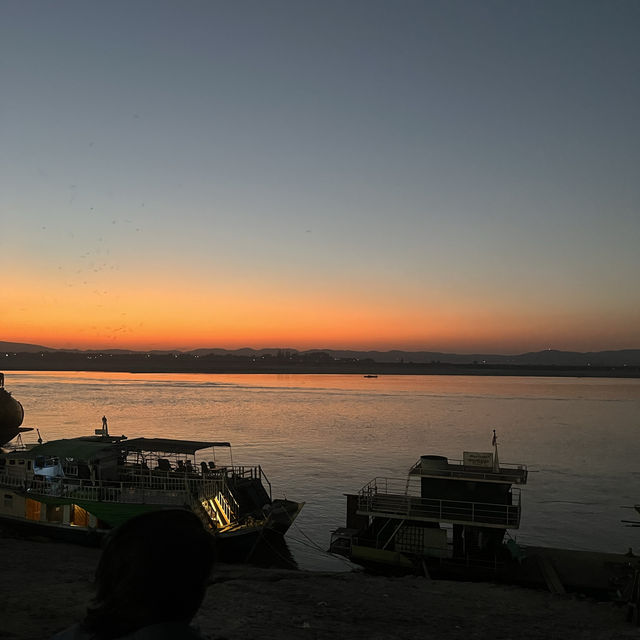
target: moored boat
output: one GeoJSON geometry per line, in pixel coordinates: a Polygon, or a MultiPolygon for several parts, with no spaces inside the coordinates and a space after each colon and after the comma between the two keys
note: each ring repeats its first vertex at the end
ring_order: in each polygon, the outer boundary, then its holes
{"type": "Polygon", "coordinates": [[[283,537],[304,504],[284,499],[272,499],[270,484],[260,465],[233,465],[230,443],[159,438],[132,438],[109,436],[105,419],[103,428],[93,436],[57,440],[22,448],[0,455],[0,486],[3,491],[3,500],[0,504],[0,525],[23,532],[52,537],[83,544],[97,544],[105,533],[133,516],[146,511],[168,508],[186,508],[197,514],[209,531],[217,537],[222,554],[247,553],[265,536],[283,537]],[[228,462],[220,462],[220,448],[227,452],[228,462]]]}
{"type": "Polygon", "coordinates": [[[437,455],[423,455],[409,470],[406,478],[375,478],[356,493],[347,494],[347,514],[345,526],[334,530],[331,535],[330,551],[347,557],[354,562],[377,572],[419,573],[434,578],[495,581],[547,589],[555,593],[577,591],[605,598],[624,600],[635,575],[640,576],[640,558],[632,553],[603,553],[518,544],[508,531],[519,528],[521,517],[520,486],[527,483],[528,471],[525,465],[499,463],[497,441],[494,433],[493,452],[464,452],[462,460],[453,460],[437,455]]]}
{"type": "Polygon", "coordinates": [[[526,484],[527,470],[524,465],[499,465],[497,449],[494,453],[465,452],[462,460],[452,461],[437,455],[423,455],[410,469],[406,478],[375,478],[355,494],[347,495],[347,526],[332,532],[331,550],[340,553],[361,564],[420,570],[435,574],[453,573],[459,565],[468,573],[494,567],[503,562],[506,552],[503,542],[507,529],[518,528],[520,520],[520,490],[511,486],[526,484]]]}

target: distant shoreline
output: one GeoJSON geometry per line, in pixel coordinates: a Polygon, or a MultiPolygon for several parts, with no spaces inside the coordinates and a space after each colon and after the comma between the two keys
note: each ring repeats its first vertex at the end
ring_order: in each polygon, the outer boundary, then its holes
{"type": "Polygon", "coordinates": [[[236,356],[213,356],[197,357],[184,355],[116,354],[58,352],[9,354],[0,358],[0,371],[75,371],[100,372],[221,374],[333,374],[368,375],[444,375],[545,377],[640,378],[640,366],[573,366],[474,363],[458,364],[440,362],[424,363],[402,362],[377,362],[370,360],[345,359],[332,361],[306,362],[292,362],[275,358],[256,358],[236,356]]]}

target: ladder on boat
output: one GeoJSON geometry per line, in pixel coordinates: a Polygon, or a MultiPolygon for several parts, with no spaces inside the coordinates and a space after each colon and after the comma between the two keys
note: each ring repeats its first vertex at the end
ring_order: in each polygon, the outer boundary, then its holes
{"type": "Polygon", "coordinates": [[[219,529],[228,526],[237,520],[239,513],[239,505],[229,490],[224,486],[218,486],[214,490],[204,491],[192,497],[191,504],[192,508],[201,518],[207,528],[219,529]]]}

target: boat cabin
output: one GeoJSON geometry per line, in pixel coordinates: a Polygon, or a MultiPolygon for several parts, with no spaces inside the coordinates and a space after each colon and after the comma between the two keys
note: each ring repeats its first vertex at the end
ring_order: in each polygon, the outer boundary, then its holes
{"type": "Polygon", "coordinates": [[[427,560],[448,561],[466,563],[497,563],[504,552],[503,540],[507,530],[519,528],[521,514],[520,501],[520,488],[512,485],[524,485],[528,479],[525,465],[500,464],[495,453],[464,452],[462,460],[452,460],[436,455],[424,455],[410,468],[406,478],[377,477],[355,494],[347,494],[347,512],[346,527],[334,530],[330,549],[359,561],[409,567],[427,560]]]}

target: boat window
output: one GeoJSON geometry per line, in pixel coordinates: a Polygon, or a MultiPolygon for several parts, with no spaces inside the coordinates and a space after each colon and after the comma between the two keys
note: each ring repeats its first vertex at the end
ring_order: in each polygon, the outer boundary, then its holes
{"type": "Polygon", "coordinates": [[[46,513],[48,522],[54,522],[61,523],[62,521],[63,511],[62,506],[52,505],[48,504],[50,505],[46,505],[46,513]]]}
{"type": "Polygon", "coordinates": [[[10,465],[15,465],[15,460],[13,459],[12,458],[9,462],[10,465]]]}
{"type": "Polygon", "coordinates": [[[25,508],[26,506],[26,511],[25,515],[28,520],[38,521],[41,519],[41,515],[42,503],[36,501],[29,498],[27,498],[25,508]]]}
{"type": "Polygon", "coordinates": [[[4,494],[3,506],[6,508],[7,507],[12,507],[13,503],[13,495],[9,494],[4,494]]]}

